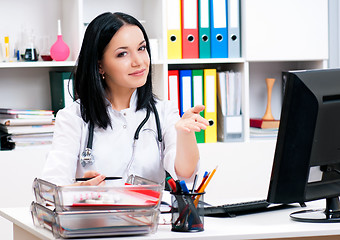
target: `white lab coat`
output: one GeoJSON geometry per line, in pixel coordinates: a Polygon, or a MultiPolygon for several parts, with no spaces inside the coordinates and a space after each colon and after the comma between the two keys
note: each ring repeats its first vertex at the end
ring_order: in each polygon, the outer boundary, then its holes
{"type": "Polygon", "coordinates": [[[88,165],[84,167],[80,164],[79,158],[87,144],[88,134],[88,124],[84,122],[81,116],[79,102],[75,102],[71,105],[59,111],[56,118],[56,123],[52,147],[43,170],[42,178],[58,185],[65,185],[74,183],[74,178],[83,176],[86,171],[94,170],[106,176],[122,176],[125,180],[128,175],[133,174],[161,183],[164,181],[165,174],[164,170],[168,171],[175,180],[177,177],[174,169],[174,165],[176,150],[176,131],[174,125],[179,119],[179,115],[177,107],[172,102],[166,101],[157,101],[156,105],[159,115],[161,128],[163,139],[163,156],[159,156],[159,151],[157,137],[157,129],[155,119],[155,115],[151,113],[150,118],[144,126],[136,143],[135,158],[128,170],[127,168],[132,156],[132,148],[135,131],[146,115],[146,110],[135,111],[136,107],[137,96],[135,91],[132,96],[130,102],[130,107],[120,111],[113,110],[111,105],[108,101],[108,110],[112,123],[112,130],[109,126],[106,130],[96,127],[94,129],[92,152],[95,161],[93,165],[88,165]]]}

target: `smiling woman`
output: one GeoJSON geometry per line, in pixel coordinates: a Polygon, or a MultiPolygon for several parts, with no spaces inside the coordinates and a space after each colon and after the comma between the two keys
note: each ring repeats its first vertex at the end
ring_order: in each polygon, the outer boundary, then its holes
{"type": "Polygon", "coordinates": [[[149,39],[142,25],[132,16],[122,13],[103,13],[97,17],[88,25],[74,73],[75,87],[75,92],[78,99],[70,106],[58,112],[57,117],[52,149],[49,154],[43,172],[43,178],[58,185],[99,185],[105,183],[105,176],[118,176],[126,180],[130,174],[140,176],[159,183],[164,183],[166,170],[174,178],[187,179],[193,176],[196,170],[199,159],[199,155],[194,132],[206,128],[209,122],[199,115],[200,111],[204,110],[204,106],[197,106],[190,109],[180,118],[177,106],[168,101],[162,101],[156,98],[152,91],[152,86],[149,39]],[[73,182],[79,177],[91,178],[87,181],[73,182]]]}
{"type": "Polygon", "coordinates": [[[99,72],[105,80],[107,87],[106,91],[113,108],[117,110],[121,110],[129,107],[129,99],[135,89],[144,85],[148,75],[150,63],[150,58],[146,47],[146,43],[142,31],[137,26],[126,24],[119,29],[107,46],[103,55],[102,60],[99,61],[99,72]]]}

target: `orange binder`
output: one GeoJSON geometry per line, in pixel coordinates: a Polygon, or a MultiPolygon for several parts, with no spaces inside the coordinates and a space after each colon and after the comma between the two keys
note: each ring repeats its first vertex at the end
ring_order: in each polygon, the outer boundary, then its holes
{"type": "Polygon", "coordinates": [[[182,36],[182,58],[199,58],[199,50],[198,27],[198,0],[182,0],[182,36]]]}
{"type": "Polygon", "coordinates": [[[169,101],[173,101],[178,107],[178,110],[180,110],[179,90],[179,71],[177,70],[168,70],[168,99],[169,101]]]}

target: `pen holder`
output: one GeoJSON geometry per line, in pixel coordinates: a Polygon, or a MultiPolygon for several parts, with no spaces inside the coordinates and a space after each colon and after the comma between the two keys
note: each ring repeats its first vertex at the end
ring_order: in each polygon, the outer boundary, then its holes
{"type": "Polygon", "coordinates": [[[186,194],[178,193],[171,193],[172,208],[171,209],[172,217],[171,221],[172,225],[172,231],[181,232],[196,232],[204,230],[204,203],[203,205],[204,197],[204,192],[202,193],[190,193],[186,194]]]}

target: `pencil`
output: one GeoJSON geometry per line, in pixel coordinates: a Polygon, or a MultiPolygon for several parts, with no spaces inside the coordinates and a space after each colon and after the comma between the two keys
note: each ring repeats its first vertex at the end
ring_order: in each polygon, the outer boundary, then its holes
{"type": "MultiPolygon", "coordinates": [[[[214,170],[210,173],[208,178],[205,182],[201,188],[198,192],[198,193],[202,193],[206,190],[205,189],[209,183],[211,179],[215,173],[217,169],[218,166],[216,166],[214,170]]],[[[199,201],[200,195],[198,195],[195,200],[194,202],[195,206],[196,208],[199,201]]]]}
{"type": "MultiPolygon", "coordinates": [[[[104,181],[105,180],[115,180],[122,179],[122,177],[105,177],[104,181]]],[[[86,181],[91,179],[93,178],[77,178],[74,180],[79,181],[86,181]]]]}
{"type": "Polygon", "coordinates": [[[207,173],[203,178],[202,182],[201,183],[197,189],[196,191],[195,189],[195,192],[199,192],[200,190],[203,186],[205,182],[209,176],[209,173],[207,173]]]}

